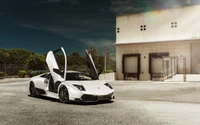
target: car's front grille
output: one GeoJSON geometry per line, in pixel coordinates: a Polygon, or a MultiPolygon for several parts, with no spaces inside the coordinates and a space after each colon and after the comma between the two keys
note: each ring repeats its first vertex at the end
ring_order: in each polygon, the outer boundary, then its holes
{"type": "Polygon", "coordinates": [[[98,100],[107,100],[112,99],[112,95],[110,93],[109,95],[101,96],[97,96],[98,100]]]}
{"type": "Polygon", "coordinates": [[[110,94],[101,96],[93,95],[89,95],[85,94],[81,97],[82,101],[87,101],[85,102],[90,101],[95,101],[104,100],[108,100],[112,99],[112,97],[113,93],[110,94]]]}
{"type": "Polygon", "coordinates": [[[91,95],[85,95],[87,94],[84,95],[80,98],[84,101],[98,101],[97,96],[91,95]]]}

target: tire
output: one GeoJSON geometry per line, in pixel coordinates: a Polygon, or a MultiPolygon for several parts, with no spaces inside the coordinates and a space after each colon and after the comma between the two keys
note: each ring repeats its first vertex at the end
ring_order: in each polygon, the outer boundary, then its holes
{"type": "Polygon", "coordinates": [[[30,94],[30,96],[35,97],[39,96],[38,92],[37,91],[33,82],[30,82],[29,90],[30,94]]]}
{"type": "Polygon", "coordinates": [[[69,103],[69,94],[66,86],[62,85],[59,89],[59,98],[62,103],[69,103]]]}

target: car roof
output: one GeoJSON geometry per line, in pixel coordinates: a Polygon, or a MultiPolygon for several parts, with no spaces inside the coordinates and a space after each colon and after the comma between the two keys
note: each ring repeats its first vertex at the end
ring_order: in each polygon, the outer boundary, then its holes
{"type": "Polygon", "coordinates": [[[66,71],[66,73],[81,73],[83,72],[75,71],[66,71]]]}
{"type": "MultiPolygon", "coordinates": [[[[84,72],[74,71],[66,71],[66,73],[82,73],[84,72]]],[[[45,74],[49,74],[50,72],[46,73],[42,73],[45,74]]]]}

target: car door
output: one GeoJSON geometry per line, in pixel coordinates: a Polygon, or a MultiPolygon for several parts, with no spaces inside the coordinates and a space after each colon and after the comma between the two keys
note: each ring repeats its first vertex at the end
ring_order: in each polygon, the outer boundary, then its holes
{"type": "Polygon", "coordinates": [[[47,54],[46,58],[46,62],[47,64],[53,79],[54,83],[59,82],[57,81],[61,82],[65,80],[66,76],[67,61],[65,52],[63,48],[61,46],[61,48],[54,51],[49,51],[47,54]],[[62,74],[61,71],[58,66],[57,62],[55,58],[55,55],[53,55],[59,51],[62,51],[65,57],[65,66],[64,71],[62,74]]]}
{"type": "Polygon", "coordinates": [[[97,70],[95,66],[94,62],[90,53],[86,50],[87,58],[87,64],[88,70],[90,74],[90,76],[91,76],[93,80],[98,80],[99,79],[98,76],[99,76],[97,72],[97,70]]]}

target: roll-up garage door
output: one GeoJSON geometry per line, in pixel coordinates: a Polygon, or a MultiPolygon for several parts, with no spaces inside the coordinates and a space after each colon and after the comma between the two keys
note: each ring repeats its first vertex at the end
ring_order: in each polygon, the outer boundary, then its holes
{"type": "Polygon", "coordinates": [[[124,73],[137,73],[138,71],[138,57],[134,56],[128,56],[130,57],[125,57],[124,60],[124,73]]]}
{"type": "Polygon", "coordinates": [[[200,74],[200,43],[194,43],[192,44],[191,45],[191,62],[192,70],[192,74],[200,74]]]}
{"type": "Polygon", "coordinates": [[[152,58],[151,66],[152,72],[153,73],[161,73],[162,67],[162,58],[152,58]]]}

